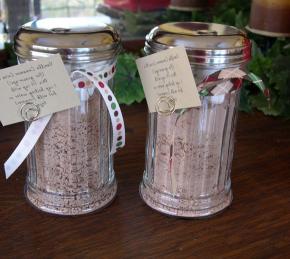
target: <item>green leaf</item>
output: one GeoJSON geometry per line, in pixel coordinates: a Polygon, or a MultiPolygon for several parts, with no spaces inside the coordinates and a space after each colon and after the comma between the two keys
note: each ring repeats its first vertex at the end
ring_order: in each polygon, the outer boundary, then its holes
{"type": "Polygon", "coordinates": [[[270,101],[267,101],[267,100],[264,95],[260,93],[260,94],[254,96],[250,96],[250,100],[252,104],[252,106],[263,112],[265,115],[278,116],[281,114],[284,108],[284,104],[274,95],[272,95],[270,101]]]}
{"type": "Polygon", "coordinates": [[[250,92],[244,85],[241,89],[240,100],[239,110],[242,111],[247,112],[251,112],[252,110],[252,109],[249,97],[250,93],[250,92]]]}
{"type": "MultiPolygon", "coordinates": [[[[247,66],[249,71],[254,73],[262,79],[266,87],[270,89],[271,97],[269,103],[265,96],[255,87],[245,82],[241,92],[240,106],[240,110],[247,112],[251,112],[254,107],[267,115],[290,117],[290,39],[278,38],[271,38],[249,33],[252,43],[252,59],[247,66]]],[[[184,12],[173,10],[168,10],[159,16],[162,16],[157,20],[157,14],[150,15],[140,12],[134,15],[126,13],[125,17],[128,27],[133,31],[137,29],[137,24],[146,24],[150,21],[159,21],[159,23],[174,21],[194,21],[213,22],[235,26],[239,28],[244,28],[249,21],[251,2],[250,0],[224,0],[218,2],[215,8],[209,11],[202,11],[184,12]]],[[[120,103],[130,104],[134,102],[139,102],[144,99],[144,94],[135,63],[135,56],[131,54],[122,54],[119,59],[119,63],[117,71],[115,92],[120,103]]]]}
{"type": "Polygon", "coordinates": [[[252,53],[252,57],[254,58],[261,57],[259,58],[264,58],[264,56],[260,48],[256,42],[256,41],[252,39],[251,41],[252,45],[252,50],[251,48],[252,53]]]}
{"type": "Polygon", "coordinates": [[[129,105],[135,102],[141,102],[145,97],[142,85],[139,77],[135,60],[137,57],[130,53],[120,54],[118,58],[117,69],[116,74],[114,79],[115,83],[114,92],[119,103],[129,105]]]}

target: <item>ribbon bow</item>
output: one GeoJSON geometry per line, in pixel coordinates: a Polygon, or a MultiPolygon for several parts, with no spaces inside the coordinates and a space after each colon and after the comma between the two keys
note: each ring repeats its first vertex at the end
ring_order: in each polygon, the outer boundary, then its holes
{"type": "MultiPolygon", "coordinates": [[[[112,128],[113,129],[111,150],[110,153],[114,154],[117,150],[125,145],[125,128],[123,116],[119,105],[113,93],[108,85],[108,81],[113,78],[116,70],[115,62],[114,64],[108,67],[100,72],[96,72],[82,69],[74,71],[70,74],[72,79],[78,76],[80,78],[73,80],[73,84],[76,90],[80,94],[81,104],[86,104],[84,103],[94,92],[96,88],[101,95],[109,112],[112,128]]],[[[32,122],[27,130],[25,135],[12,154],[4,164],[6,178],[10,177],[27,157],[35,145],[52,117],[53,114],[46,116],[32,122]]]]}

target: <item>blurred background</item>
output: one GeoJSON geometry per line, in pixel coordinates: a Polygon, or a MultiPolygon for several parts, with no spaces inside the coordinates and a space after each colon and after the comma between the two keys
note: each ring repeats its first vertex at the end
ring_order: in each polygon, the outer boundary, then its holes
{"type": "Polygon", "coordinates": [[[213,22],[235,26],[247,32],[252,41],[252,60],[248,65],[248,69],[261,77],[271,93],[270,101],[249,85],[245,85],[242,89],[240,109],[245,112],[260,111],[266,115],[290,118],[290,0],[277,0],[273,1],[255,0],[57,0],[0,0],[0,69],[17,63],[13,50],[13,38],[20,25],[32,20],[47,17],[93,16],[98,20],[116,27],[122,37],[124,52],[119,58],[115,93],[120,103],[129,105],[135,102],[140,102],[145,98],[134,60],[142,54],[145,35],[156,25],[167,22],[190,21],[213,22]],[[125,86],[122,82],[127,82],[125,86]]]}

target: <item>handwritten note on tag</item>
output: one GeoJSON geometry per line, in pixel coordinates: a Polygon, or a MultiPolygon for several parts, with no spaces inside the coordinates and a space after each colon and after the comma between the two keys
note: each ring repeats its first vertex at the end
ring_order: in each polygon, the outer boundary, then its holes
{"type": "Polygon", "coordinates": [[[80,101],[74,90],[72,83],[61,59],[60,55],[54,55],[54,56],[33,61],[0,70],[0,119],[3,125],[7,125],[23,121],[30,118],[30,116],[35,116],[37,118],[80,105],[80,101]]]}
{"type": "Polygon", "coordinates": [[[160,98],[167,97],[174,101],[174,108],[177,109],[187,108],[200,106],[201,104],[198,92],[186,52],[185,47],[176,47],[141,58],[136,61],[141,80],[150,112],[155,112],[158,101],[160,98]]]}

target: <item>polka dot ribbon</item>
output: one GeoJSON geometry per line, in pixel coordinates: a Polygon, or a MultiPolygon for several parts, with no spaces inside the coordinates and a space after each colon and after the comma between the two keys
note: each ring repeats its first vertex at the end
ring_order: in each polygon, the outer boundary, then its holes
{"type": "MultiPolygon", "coordinates": [[[[94,72],[83,70],[77,70],[72,73],[72,79],[74,74],[78,74],[83,77],[72,81],[75,87],[75,88],[80,94],[81,101],[87,100],[87,99],[97,88],[104,100],[109,112],[113,129],[113,137],[111,150],[111,154],[115,153],[117,149],[123,147],[125,144],[125,127],[123,117],[118,103],[107,83],[115,74],[115,64],[114,64],[101,72],[94,72]],[[81,79],[86,77],[86,80],[81,79]],[[86,89],[88,91],[82,91],[86,89]]],[[[8,159],[4,164],[6,178],[10,177],[27,157],[37,142],[42,133],[51,119],[52,115],[49,115],[32,122],[31,123],[22,140],[8,159]]]]}
{"type": "MultiPolygon", "coordinates": [[[[92,89],[96,88],[101,95],[106,105],[109,112],[112,127],[113,131],[112,137],[111,154],[115,154],[117,150],[125,145],[125,128],[124,121],[120,107],[114,95],[108,85],[107,80],[113,77],[115,70],[115,66],[113,65],[109,72],[104,72],[102,77],[98,74],[88,70],[78,70],[73,72],[71,76],[80,75],[87,80],[80,79],[73,81],[74,86],[78,89],[92,89]]],[[[87,97],[81,97],[82,99],[87,97]]]]}

